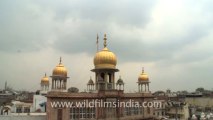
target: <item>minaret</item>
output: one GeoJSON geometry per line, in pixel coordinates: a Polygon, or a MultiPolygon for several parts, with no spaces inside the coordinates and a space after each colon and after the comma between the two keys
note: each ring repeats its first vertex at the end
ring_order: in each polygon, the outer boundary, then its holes
{"type": "Polygon", "coordinates": [[[98,90],[111,90],[115,89],[115,72],[117,72],[120,70],[116,69],[117,60],[116,55],[112,52],[108,50],[107,45],[107,38],[105,33],[104,38],[104,45],[103,43],[104,48],[100,51],[97,52],[94,58],[94,64],[95,68],[90,71],[96,72],[95,73],[95,89],[98,90]]]}
{"type": "Polygon", "coordinates": [[[91,92],[94,91],[94,85],[95,85],[91,77],[90,78],[90,79],[87,84],[87,91],[91,92]]]}
{"type": "Polygon", "coordinates": [[[49,90],[49,79],[46,74],[46,72],[44,76],[41,80],[41,84],[40,82],[41,88],[41,94],[46,94],[49,90]]]}
{"type": "Polygon", "coordinates": [[[62,63],[62,59],[60,56],[60,60],[58,65],[53,69],[52,76],[50,76],[52,79],[52,90],[55,91],[66,91],[67,87],[67,80],[69,77],[67,75],[67,71],[63,64],[62,63]]]}
{"type": "Polygon", "coordinates": [[[142,68],[142,73],[139,75],[138,80],[138,92],[150,92],[149,89],[149,83],[150,83],[148,75],[144,72],[144,68],[142,68]]]}
{"type": "Polygon", "coordinates": [[[5,92],[7,89],[7,80],[5,83],[5,92]]]}
{"type": "Polygon", "coordinates": [[[116,86],[117,90],[124,90],[124,83],[122,79],[121,80],[121,75],[117,81],[116,86]]]}

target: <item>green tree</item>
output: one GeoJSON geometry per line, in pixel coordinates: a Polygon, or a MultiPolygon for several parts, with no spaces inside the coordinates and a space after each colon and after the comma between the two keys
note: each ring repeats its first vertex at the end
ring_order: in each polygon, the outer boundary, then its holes
{"type": "Polygon", "coordinates": [[[68,92],[73,93],[78,93],[79,91],[79,89],[75,87],[72,87],[68,89],[68,92]]]}
{"type": "Polygon", "coordinates": [[[197,88],[196,91],[197,92],[204,92],[206,90],[204,88],[200,87],[201,88],[197,88]]]}

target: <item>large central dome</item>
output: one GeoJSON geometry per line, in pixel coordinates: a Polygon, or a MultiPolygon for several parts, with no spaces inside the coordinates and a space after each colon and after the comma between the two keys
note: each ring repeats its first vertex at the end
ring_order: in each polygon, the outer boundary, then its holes
{"type": "Polygon", "coordinates": [[[114,53],[108,50],[109,49],[105,47],[105,48],[98,52],[96,54],[94,58],[94,64],[96,69],[103,68],[110,68],[115,69],[115,67],[117,63],[117,59],[114,53]]]}
{"type": "Polygon", "coordinates": [[[106,42],[107,38],[106,37],[106,33],[104,36],[104,47],[101,51],[97,52],[94,58],[94,63],[95,69],[116,69],[117,60],[116,56],[113,52],[109,51],[107,47],[105,46],[107,46],[106,42]]]}

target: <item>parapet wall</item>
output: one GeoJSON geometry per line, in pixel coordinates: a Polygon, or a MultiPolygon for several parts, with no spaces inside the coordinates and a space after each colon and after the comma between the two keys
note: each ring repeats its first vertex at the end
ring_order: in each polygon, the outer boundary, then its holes
{"type": "Polygon", "coordinates": [[[0,120],[46,120],[46,115],[44,116],[45,115],[39,116],[1,116],[0,114],[0,120]]]}

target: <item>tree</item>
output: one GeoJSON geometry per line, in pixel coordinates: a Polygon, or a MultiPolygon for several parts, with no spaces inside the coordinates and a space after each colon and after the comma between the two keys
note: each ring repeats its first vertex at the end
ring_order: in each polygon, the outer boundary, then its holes
{"type": "Polygon", "coordinates": [[[75,87],[72,87],[68,89],[68,92],[73,93],[78,93],[79,91],[79,89],[75,87]]]}
{"type": "Polygon", "coordinates": [[[199,88],[198,89],[197,87],[196,92],[201,92],[201,93],[205,91],[205,89],[201,87],[199,88]]]}
{"type": "Polygon", "coordinates": [[[180,92],[184,93],[182,94],[188,94],[188,91],[184,90],[180,92]]]}

